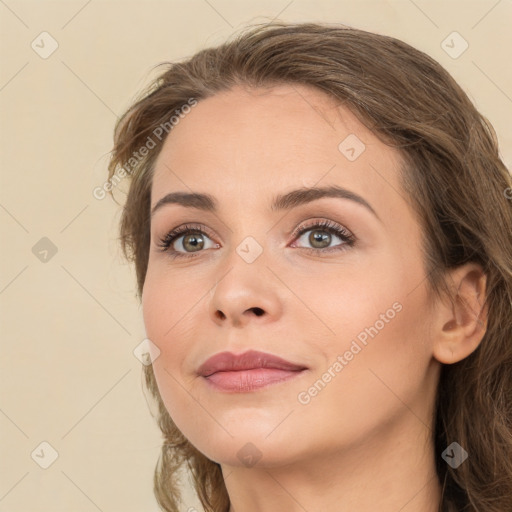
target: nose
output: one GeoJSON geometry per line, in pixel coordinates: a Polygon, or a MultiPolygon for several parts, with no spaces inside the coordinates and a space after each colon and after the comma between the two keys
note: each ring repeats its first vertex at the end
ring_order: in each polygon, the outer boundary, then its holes
{"type": "Polygon", "coordinates": [[[278,320],[282,313],[282,299],[279,294],[279,281],[275,279],[270,271],[263,264],[247,263],[242,260],[231,266],[230,270],[218,281],[210,295],[209,313],[212,320],[219,326],[229,326],[240,328],[252,322],[263,324],[278,320]]]}
{"type": "MultiPolygon", "coordinates": [[[[237,312],[233,312],[232,310],[226,314],[223,310],[217,309],[214,314],[218,319],[222,321],[231,319],[231,323],[236,327],[240,327],[244,323],[241,318],[248,316],[254,316],[259,317],[265,315],[265,311],[259,307],[252,307],[242,312],[242,315],[237,314],[237,312]]],[[[245,321],[248,322],[249,320],[245,321]]]]}

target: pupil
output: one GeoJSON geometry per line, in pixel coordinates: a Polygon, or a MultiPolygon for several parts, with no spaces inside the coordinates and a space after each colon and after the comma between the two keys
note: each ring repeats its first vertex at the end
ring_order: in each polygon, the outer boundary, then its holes
{"type": "Polygon", "coordinates": [[[185,237],[184,246],[191,245],[189,246],[193,249],[201,248],[204,243],[201,238],[201,234],[192,234],[185,237]]]}
{"type": "Polygon", "coordinates": [[[322,248],[328,246],[330,242],[330,239],[331,235],[324,232],[318,231],[317,231],[312,232],[310,243],[311,241],[312,245],[314,245],[319,242],[320,243],[322,248]],[[321,244],[323,243],[322,242],[328,242],[326,243],[321,244]]]}

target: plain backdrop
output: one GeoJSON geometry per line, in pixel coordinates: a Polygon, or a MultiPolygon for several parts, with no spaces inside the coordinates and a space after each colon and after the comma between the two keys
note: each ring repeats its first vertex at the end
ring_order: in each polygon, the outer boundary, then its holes
{"type": "MultiPolygon", "coordinates": [[[[153,471],[159,454],[161,439],[142,389],[142,365],[133,352],[145,337],[140,306],[136,300],[134,271],[122,260],[116,239],[120,208],[108,197],[100,201],[93,196],[93,190],[104,183],[115,120],[154,75],[154,64],[188,56],[207,46],[218,44],[248,23],[271,20],[336,22],[397,37],[428,53],[447,68],[497,130],[505,164],[512,164],[512,67],[509,60],[512,47],[512,4],[511,0],[447,1],[204,0],[128,1],[30,1],[1,0],[0,4],[1,64],[0,74],[1,164],[0,219],[1,232],[0,317],[1,340],[0,363],[0,512],[154,512],[159,510],[152,492],[153,471]],[[454,41],[450,55],[442,45],[448,36],[454,41]]],[[[202,510],[189,488],[182,510],[202,510]]]]}

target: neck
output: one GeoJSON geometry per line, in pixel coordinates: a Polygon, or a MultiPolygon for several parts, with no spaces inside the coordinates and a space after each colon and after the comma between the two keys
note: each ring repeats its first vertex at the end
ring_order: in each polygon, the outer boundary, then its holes
{"type": "Polygon", "coordinates": [[[231,502],[230,512],[275,512],[280,511],[299,512],[319,510],[326,512],[374,512],[378,503],[378,512],[438,512],[440,500],[440,485],[435,471],[434,448],[430,430],[410,414],[406,422],[398,432],[395,428],[385,440],[381,431],[377,436],[369,437],[360,445],[321,454],[292,464],[269,467],[257,466],[251,468],[222,466],[226,486],[231,502]]]}

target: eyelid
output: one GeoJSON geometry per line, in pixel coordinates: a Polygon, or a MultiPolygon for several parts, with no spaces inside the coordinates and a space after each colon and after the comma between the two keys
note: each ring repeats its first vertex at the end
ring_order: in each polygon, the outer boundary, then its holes
{"type": "Polygon", "coordinates": [[[348,238],[355,238],[352,232],[348,229],[342,225],[334,221],[324,218],[315,218],[317,217],[301,222],[297,227],[293,229],[290,235],[294,240],[306,232],[314,228],[319,228],[337,234],[336,232],[339,232],[348,238]]]}
{"type": "MultiPolygon", "coordinates": [[[[191,222],[193,223],[186,223],[178,226],[166,232],[162,238],[158,237],[159,241],[158,246],[165,250],[169,248],[175,241],[183,236],[192,232],[198,232],[206,234],[213,241],[215,238],[215,236],[211,230],[206,226],[204,224],[191,222]],[[172,238],[168,245],[166,241],[172,238]]],[[[215,242],[217,246],[219,244],[215,242]]]]}

